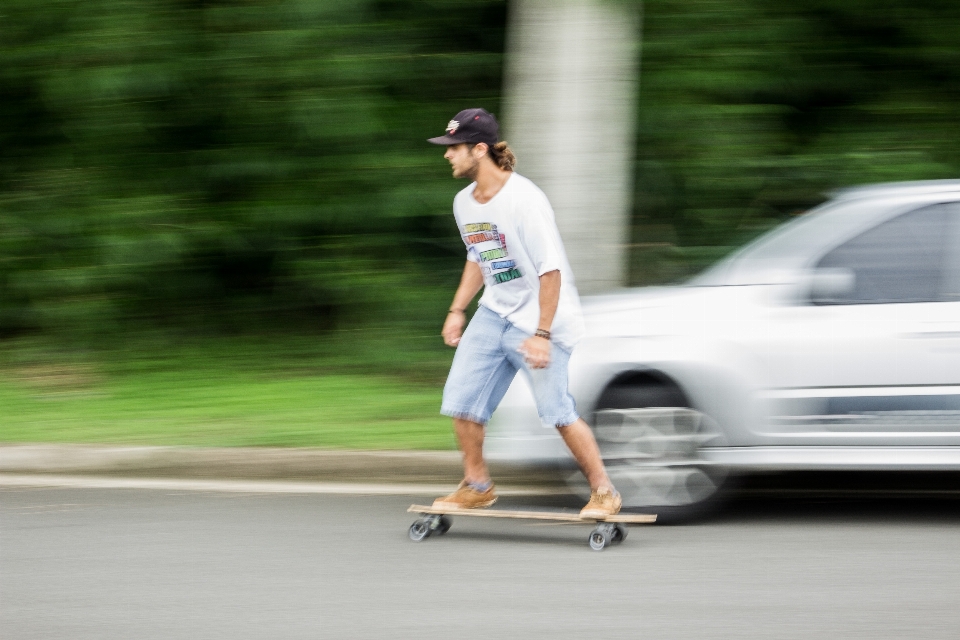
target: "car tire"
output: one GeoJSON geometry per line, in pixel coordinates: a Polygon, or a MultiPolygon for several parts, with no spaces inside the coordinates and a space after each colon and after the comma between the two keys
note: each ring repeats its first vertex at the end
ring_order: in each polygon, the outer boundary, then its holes
{"type": "MultiPolygon", "coordinates": [[[[705,517],[715,512],[733,483],[728,469],[708,462],[701,453],[704,447],[723,446],[725,439],[716,421],[692,407],[680,389],[669,384],[613,384],[600,395],[593,417],[592,426],[609,475],[622,496],[624,511],[657,514],[659,523],[677,523],[705,517]]],[[[575,489],[589,493],[582,475],[578,473],[570,478],[575,489]]]]}

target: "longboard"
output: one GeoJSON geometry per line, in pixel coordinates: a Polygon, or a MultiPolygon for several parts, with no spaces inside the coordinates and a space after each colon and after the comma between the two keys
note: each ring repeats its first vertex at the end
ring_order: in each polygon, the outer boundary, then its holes
{"type": "Polygon", "coordinates": [[[459,516],[540,520],[587,524],[594,524],[596,528],[592,531],[588,540],[592,549],[599,551],[612,544],[618,544],[627,538],[626,524],[648,524],[656,521],[656,514],[619,514],[598,518],[582,518],[579,513],[556,511],[530,511],[491,509],[441,509],[423,505],[413,504],[406,511],[422,515],[410,526],[409,535],[412,540],[419,542],[433,534],[443,535],[451,528],[452,522],[448,516],[455,515],[459,516]]]}

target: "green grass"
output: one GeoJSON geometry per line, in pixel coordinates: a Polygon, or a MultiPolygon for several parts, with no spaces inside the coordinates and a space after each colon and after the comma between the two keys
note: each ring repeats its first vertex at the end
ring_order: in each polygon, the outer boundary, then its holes
{"type": "Polygon", "coordinates": [[[220,340],[216,345],[132,353],[108,353],[65,356],[23,351],[7,356],[0,365],[0,442],[38,442],[221,446],[302,446],[374,449],[451,449],[454,445],[449,419],[438,415],[441,392],[435,361],[427,368],[432,374],[419,377],[401,369],[379,374],[365,372],[359,364],[348,366],[348,357],[274,346],[225,344],[220,340]]]}

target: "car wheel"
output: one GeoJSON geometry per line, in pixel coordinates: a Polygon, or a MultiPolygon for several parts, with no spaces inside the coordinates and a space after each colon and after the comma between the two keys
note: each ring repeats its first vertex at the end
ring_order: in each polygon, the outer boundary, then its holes
{"type": "MultiPolygon", "coordinates": [[[[593,422],[594,433],[609,475],[623,498],[623,507],[628,510],[657,513],[659,522],[675,522],[703,516],[715,509],[730,479],[727,469],[711,463],[702,456],[704,447],[723,446],[725,439],[717,423],[707,415],[691,407],[679,389],[664,385],[611,386],[600,396],[593,422]]],[[[578,481],[583,487],[583,479],[581,475],[578,481]]]]}

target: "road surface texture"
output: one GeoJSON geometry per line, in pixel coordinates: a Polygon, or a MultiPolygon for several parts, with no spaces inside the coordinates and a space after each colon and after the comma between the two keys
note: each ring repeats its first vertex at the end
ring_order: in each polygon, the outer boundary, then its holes
{"type": "MultiPolygon", "coordinates": [[[[779,639],[800,638],[956,638],[960,624],[960,511],[955,494],[923,497],[835,497],[764,495],[736,499],[717,517],[691,526],[633,526],[625,544],[596,553],[587,546],[589,526],[458,518],[448,534],[414,544],[406,535],[414,516],[404,511],[414,498],[402,496],[285,495],[121,489],[0,488],[0,636],[5,640],[68,638],[72,640],[152,639],[521,638],[779,639]]],[[[504,507],[535,503],[573,506],[568,497],[504,499],[504,507]]]]}

